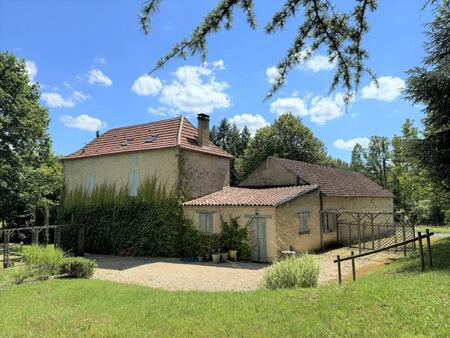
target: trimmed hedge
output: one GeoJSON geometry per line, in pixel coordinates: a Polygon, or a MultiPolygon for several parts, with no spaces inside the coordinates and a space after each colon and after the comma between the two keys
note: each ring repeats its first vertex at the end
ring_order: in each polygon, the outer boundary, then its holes
{"type": "MultiPolygon", "coordinates": [[[[84,247],[86,252],[102,254],[112,254],[128,256],[161,256],[165,257],[184,256],[195,256],[199,250],[199,232],[193,228],[189,221],[183,218],[180,204],[174,194],[158,186],[155,179],[145,181],[141,184],[137,197],[129,197],[123,189],[118,191],[114,186],[107,185],[96,188],[90,196],[82,189],[77,189],[71,193],[64,196],[60,217],[61,222],[68,224],[81,224],[84,228],[84,247]]],[[[77,229],[73,227],[64,230],[62,237],[62,244],[66,250],[75,251],[77,240],[77,229]]]]}

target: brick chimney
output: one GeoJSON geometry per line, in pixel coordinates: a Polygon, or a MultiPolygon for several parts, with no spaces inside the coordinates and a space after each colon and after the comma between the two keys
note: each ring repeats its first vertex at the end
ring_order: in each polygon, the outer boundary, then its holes
{"type": "Polygon", "coordinates": [[[205,147],[209,146],[209,115],[203,114],[201,113],[197,115],[198,123],[198,142],[201,147],[205,147]]]}

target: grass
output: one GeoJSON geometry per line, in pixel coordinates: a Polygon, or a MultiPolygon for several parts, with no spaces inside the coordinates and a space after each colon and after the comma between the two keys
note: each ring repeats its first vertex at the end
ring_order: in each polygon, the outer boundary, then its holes
{"type": "Polygon", "coordinates": [[[328,285],[313,289],[260,290],[252,292],[220,292],[216,293],[196,292],[172,292],[97,280],[55,280],[33,284],[13,286],[0,290],[1,304],[7,304],[0,318],[1,336],[192,336],[203,337],[230,336],[393,336],[450,336],[450,238],[433,242],[434,270],[419,274],[419,259],[413,255],[396,261],[385,268],[354,282],[339,285],[328,285]]]}
{"type": "Polygon", "coordinates": [[[429,228],[430,232],[450,234],[450,226],[416,226],[415,228],[416,232],[420,232],[425,233],[426,228],[429,228]]]}

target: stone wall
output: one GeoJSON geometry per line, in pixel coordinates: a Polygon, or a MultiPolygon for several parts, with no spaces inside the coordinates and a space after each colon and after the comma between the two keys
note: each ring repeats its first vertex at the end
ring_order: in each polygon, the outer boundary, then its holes
{"type": "Polygon", "coordinates": [[[162,185],[165,185],[167,189],[175,189],[176,185],[178,172],[177,159],[177,151],[174,147],[170,149],[165,149],[149,151],[133,152],[68,160],[63,161],[64,167],[64,174],[65,188],[69,191],[81,186],[86,188],[88,176],[91,176],[96,186],[104,184],[115,184],[118,189],[127,185],[129,171],[134,170],[138,170],[140,183],[147,178],[156,177],[162,185]]]}
{"type": "Polygon", "coordinates": [[[230,185],[230,159],[217,156],[208,155],[203,153],[183,150],[182,154],[183,160],[183,172],[182,185],[185,196],[188,200],[197,198],[222,189],[224,187],[230,185]]]}
{"type": "Polygon", "coordinates": [[[268,159],[251,172],[247,178],[240,183],[240,186],[244,187],[273,186],[289,186],[298,184],[297,180],[297,176],[288,171],[280,165],[275,161],[269,157],[268,159]]]}
{"type": "Polygon", "coordinates": [[[192,206],[184,206],[183,209],[185,216],[193,222],[194,226],[198,228],[199,224],[199,213],[204,212],[208,212],[213,213],[213,233],[220,233],[221,229],[220,224],[221,226],[220,220],[221,216],[225,221],[229,221],[232,218],[238,217],[238,223],[242,226],[249,226],[252,216],[262,216],[266,217],[266,240],[267,256],[270,262],[278,257],[279,247],[276,241],[275,209],[276,208],[270,207],[235,206],[218,206],[214,207],[192,206]]]}
{"type": "Polygon", "coordinates": [[[319,189],[301,196],[276,208],[276,225],[277,241],[279,249],[279,253],[283,250],[288,250],[292,246],[296,251],[303,252],[310,252],[320,250],[321,246],[320,235],[320,202],[319,189]],[[308,222],[310,230],[310,233],[299,234],[300,226],[299,212],[309,212],[308,222]]]}

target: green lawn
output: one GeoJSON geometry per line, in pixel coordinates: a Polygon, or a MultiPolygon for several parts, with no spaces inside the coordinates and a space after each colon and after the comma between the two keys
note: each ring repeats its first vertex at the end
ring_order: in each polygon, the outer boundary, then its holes
{"type": "Polygon", "coordinates": [[[305,289],[270,291],[209,293],[203,292],[171,292],[95,280],[57,280],[9,287],[0,291],[1,312],[0,325],[2,336],[193,336],[200,337],[229,336],[389,336],[450,336],[450,238],[433,242],[434,270],[422,274],[418,272],[418,258],[412,256],[396,261],[385,268],[353,283],[324,286],[317,289],[305,289]]]}
{"type": "Polygon", "coordinates": [[[415,228],[416,232],[420,232],[425,233],[425,229],[428,228],[431,232],[440,233],[450,233],[450,226],[416,226],[415,228]]]}

